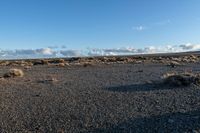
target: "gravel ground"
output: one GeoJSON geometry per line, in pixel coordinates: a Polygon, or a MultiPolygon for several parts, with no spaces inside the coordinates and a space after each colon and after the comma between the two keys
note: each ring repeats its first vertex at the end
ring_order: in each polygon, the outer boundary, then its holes
{"type": "MultiPolygon", "coordinates": [[[[24,72],[25,76],[21,78],[16,78],[0,79],[0,132],[7,133],[65,133],[111,132],[117,133],[124,132],[124,133],[147,132],[200,132],[200,87],[196,85],[192,85],[187,87],[172,87],[162,84],[157,84],[162,80],[160,77],[167,72],[177,71],[182,72],[186,70],[193,70],[193,72],[200,72],[199,63],[190,63],[183,66],[178,66],[174,68],[158,63],[142,63],[138,64],[98,64],[86,67],[80,66],[69,66],[63,67],[43,65],[32,66],[29,70],[19,66],[24,72]]],[[[0,66],[0,73],[2,75],[13,66],[0,66]]]]}

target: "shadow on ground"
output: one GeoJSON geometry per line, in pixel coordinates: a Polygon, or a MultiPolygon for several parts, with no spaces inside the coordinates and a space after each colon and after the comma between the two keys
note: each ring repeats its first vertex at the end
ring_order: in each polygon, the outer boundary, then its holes
{"type": "Polygon", "coordinates": [[[163,115],[157,116],[148,117],[132,119],[126,121],[118,124],[119,125],[110,125],[109,127],[101,129],[96,129],[92,131],[87,131],[89,132],[114,133],[155,133],[160,132],[158,133],[173,132],[179,133],[186,132],[200,132],[200,110],[184,113],[177,112],[179,113],[171,113],[163,115]]]}
{"type": "Polygon", "coordinates": [[[161,82],[156,82],[154,83],[146,83],[140,84],[124,85],[116,86],[106,87],[105,90],[116,92],[132,92],[143,91],[147,91],[162,90],[170,89],[174,88],[174,89],[179,87],[173,86],[173,87],[168,85],[161,82]]]}

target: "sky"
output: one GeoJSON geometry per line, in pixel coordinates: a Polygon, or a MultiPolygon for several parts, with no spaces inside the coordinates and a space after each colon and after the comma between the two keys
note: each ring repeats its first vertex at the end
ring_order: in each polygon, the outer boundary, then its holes
{"type": "Polygon", "coordinates": [[[200,44],[200,0],[1,0],[0,3],[0,58],[2,52],[9,51],[11,53],[15,50],[30,50],[39,51],[46,50],[47,53],[54,53],[55,49],[68,51],[72,50],[76,51],[91,50],[87,53],[95,52],[99,52],[101,53],[111,49],[118,50],[122,48],[122,50],[144,49],[155,49],[158,51],[161,49],[170,47],[169,50],[173,47],[183,50],[182,46],[196,48],[200,48],[199,44],[200,44]]]}

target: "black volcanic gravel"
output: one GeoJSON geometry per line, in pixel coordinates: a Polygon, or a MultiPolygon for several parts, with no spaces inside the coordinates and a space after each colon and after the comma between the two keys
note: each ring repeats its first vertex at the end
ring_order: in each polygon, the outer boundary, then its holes
{"type": "MultiPolygon", "coordinates": [[[[17,67],[24,70],[25,76],[21,78],[0,79],[0,133],[64,133],[108,132],[120,133],[149,132],[200,132],[200,87],[195,85],[177,88],[173,87],[169,87],[156,83],[162,80],[160,77],[165,73],[171,71],[177,71],[194,70],[194,72],[200,72],[199,63],[188,64],[173,68],[161,64],[144,63],[140,64],[117,64],[105,65],[101,64],[87,67],[79,66],[68,66],[63,68],[55,66],[40,65],[34,66],[30,69],[23,69],[23,67],[17,67]]],[[[13,66],[0,66],[0,74],[2,74],[13,66]]]]}

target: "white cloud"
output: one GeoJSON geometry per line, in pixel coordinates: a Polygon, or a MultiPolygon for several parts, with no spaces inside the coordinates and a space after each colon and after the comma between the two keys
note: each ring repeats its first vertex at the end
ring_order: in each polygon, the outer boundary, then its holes
{"type": "Polygon", "coordinates": [[[64,49],[60,50],[55,50],[50,48],[32,49],[26,49],[8,50],[1,50],[0,48],[0,59],[19,59],[24,58],[22,59],[31,58],[42,58],[61,57],[72,57],[91,56],[100,56],[119,55],[128,55],[141,54],[160,53],[178,52],[195,51],[200,51],[200,44],[196,44],[186,43],[188,44],[176,45],[156,46],[151,46],[139,49],[130,47],[117,48],[105,49],[99,49],[95,48],[91,49],[91,48],[83,50],[68,50],[64,49]]]}
{"type": "Polygon", "coordinates": [[[72,57],[85,56],[80,52],[82,51],[74,50],[62,50],[61,49],[60,54],[66,57],[72,57]]]}
{"type": "Polygon", "coordinates": [[[188,43],[184,45],[180,45],[180,49],[181,47],[182,49],[187,51],[188,50],[200,50],[200,44],[198,45],[199,44],[194,44],[188,43]]]}
{"type": "Polygon", "coordinates": [[[9,50],[0,50],[0,58],[5,58],[9,59],[16,58],[40,58],[51,57],[55,57],[57,53],[58,52],[51,50],[53,49],[47,48],[44,48],[40,49],[25,49],[9,50]]]}
{"type": "Polygon", "coordinates": [[[56,53],[50,48],[46,48],[42,49],[37,49],[36,52],[37,54],[48,55],[54,55],[56,53]]]}
{"type": "Polygon", "coordinates": [[[133,48],[128,47],[126,48],[119,48],[113,49],[115,48],[111,49],[89,49],[88,52],[89,50],[88,55],[91,56],[96,56],[111,55],[122,55],[133,54],[137,52],[137,50],[133,48]]]}
{"type": "Polygon", "coordinates": [[[109,49],[90,49],[88,55],[91,56],[95,56],[112,55],[129,55],[140,54],[144,54],[161,53],[166,53],[183,52],[192,51],[196,51],[200,50],[200,44],[192,44],[188,43],[190,44],[177,45],[173,45],[159,46],[151,46],[143,48],[137,49],[127,47],[129,48],[125,48],[109,49]]]}

